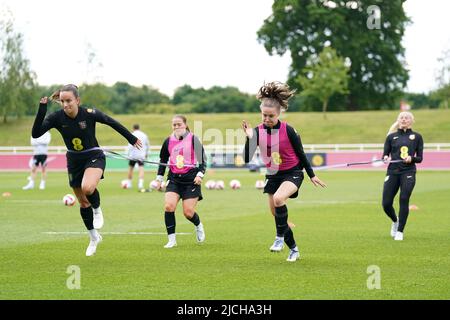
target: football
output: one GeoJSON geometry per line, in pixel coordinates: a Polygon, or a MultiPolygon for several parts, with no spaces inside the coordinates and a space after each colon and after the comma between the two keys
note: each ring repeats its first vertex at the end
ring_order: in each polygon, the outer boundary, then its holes
{"type": "Polygon", "coordinates": [[[263,180],[257,180],[255,183],[255,188],[258,189],[263,189],[265,184],[263,180]]]}
{"type": "Polygon", "coordinates": [[[237,190],[235,189],[240,189],[241,185],[241,182],[240,184],[239,180],[234,179],[230,181],[230,185],[231,189],[237,190]]]}
{"type": "Polygon", "coordinates": [[[131,186],[131,184],[129,180],[125,179],[121,181],[121,187],[124,189],[129,189],[131,186]]]}
{"type": "Polygon", "coordinates": [[[216,183],[214,180],[208,180],[207,182],[206,180],[205,187],[208,189],[215,189],[216,183]]]}
{"type": "Polygon", "coordinates": [[[63,197],[63,201],[64,205],[69,206],[73,206],[75,204],[76,200],[75,196],[71,194],[67,194],[63,197]]]}
{"type": "Polygon", "coordinates": [[[156,189],[158,184],[157,180],[152,180],[149,185],[149,188],[152,189],[156,189]]]}
{"type": "Polygon", "coordinates": [[[223,190],[225,185],[223,180],[218,180],[217,182],[216,180],[215,189],[218,190],[223,190]]]}
{"type": "MultiPolygon", "coordinates": [[[[149,186],[150,190],[156,190],[158,183],[158,181],[156,180],[154,180],[150,182],[149,186]]],[[[161,186],[159,190],[157,191],[164,192],[168,183],[168,181],[164,182],[165,181],[161,182],[161,186]]]]}

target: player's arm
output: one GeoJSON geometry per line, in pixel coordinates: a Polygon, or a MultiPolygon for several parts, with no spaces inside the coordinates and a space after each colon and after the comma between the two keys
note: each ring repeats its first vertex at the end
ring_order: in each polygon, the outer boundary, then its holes
{"type": "MultiPolygon", "coordinates": [[[[136,145],[140,140],[135,136],[125,127],[120,123],[114,119],[100,111],[96,109],[92,109],[90,113],[96,122],[98,122],[109,126],[112,128],[120,134],[132,145],[138,147],[136,145]]],[[[142,145],[139,146],[142,147],[142,145]]]]}
{"type": "Polygon", "coordinates": [[[249,124],[245,121],[243,121],[242,127],[246,135],[247,136],[243,154],[244,161],[245,163],[249,163],[252,159],[256,151],[259,141],[259,130],[256,129],[258,128],[251,128],[249,124]]]}
{"type": "Polygon", "coordinates": [[[39,107],[32,129],[32,138],[38,138],[42,136],[47,131],[55,126],[55,119],[56,121],[55,113],[50,114],[48,117],[45,117],[47,112],[48,97],[45,97],[40,100],[40,103],[39,107]]]}
{"type": "Polygon", "coordinates": [[[423,159],[423,154],[424,144],[422,136],[419,133],[417,143],[418,143],[416,152],[415,156],[412,157],[412,162],[415,163],[421,163],[423,159]]]}
{"type": "Polygon", "coordinates": [[[316,186],[326,187],[326,184],[318,178],[315,174],[309,161],[306,156],[301,140],[300,136],[293,127],[287,125],[287,131],[288,137],[294,149],[296,154],[299,159],[301,164],[305,169],[312,183],[316,186]]]}
{"type": "Polygon", "coordinates": [[[198,172],[195,179],[194,178],[194,183],[199,184],[201,184],[201,180],[202,180],[206,171],[207,163],[207,157],[203,146],[198,138],[199,137],[193,136],[193,141],[192,141],[194,148],[195,156],[199,164],[198,171],[198,172]]]}
{"type": "Polygon", "coordinates": [[[391,154],[392,148],[391,139],[391,135],[388,135],[386,138],[384,145],[383,156],[383,160],[386,161],[389,159],[389,155],[391,154]]]}
{"type": "MultiPolygon", "coordinates": [[[[165,164],[169,161],[170,155],[168,148],[170,138],[167,138],[164,142],[161,148],[160,153],[160,161],[158,162],[165,164]]],[[[157,173],[157,177],[156,179],[159,183],[159,187],[162,182],[163,182],[165,173],[166,167],[165,165],[159,165],[157,173]]]]}
{"type": "Polygon", "coordinates": [[[290,141],[294,149],[296,154],[299,159],[301,164],[305,169],[305,170],[310,178],[314,178],[315,174],[309,161],[304,151],[300,136],[293,127],[287,125],[287,133],[290,141]]]}

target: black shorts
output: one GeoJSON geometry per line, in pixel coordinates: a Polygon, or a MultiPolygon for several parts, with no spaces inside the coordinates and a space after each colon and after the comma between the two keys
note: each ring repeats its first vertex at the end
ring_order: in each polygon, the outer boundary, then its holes
{"type": "MultiPolygon", "coordinates": [[[[102,151],[98,152],[97,151],[85,155],[83,154],[67,154],[67,166],[69,179],[69,183],[70,187],[75,188],[81,187],[81,185],[85,170],[88,168],[101,168],[104,172],[106,165],[106,161],[105,156],[102,151]]],[[[104,179],[103,173],[101,179],[104,179]]]]}
{"type": "Polygon", "coordinates": [[[173,192],[178,194],[182,200],[194,198],[198,198],[198,201],[201,201],[203,199],[201,191],[201,185],[197,185],[192,182],[191,184],[185,184],[177,183],[172,180],[167,180],[166,192],[173,192]]]}
{"type": "MultiPolygon", "coordinates": [[[[285,181],[289,181],[295,184],[297,187],[299,189],[304,179],[304,174],[301,170],[296,170],[292,172],[285,174],[270,176],[266,176],[266,182],[263,193],[267,193],[272,195],[276,193],[281,184],[285,181]]],[[[290,198],[298,198],[298,190],[290,196],[290,198]]]]}
{"type": "Polygon", "coordinates": [[[129,166],[132,167],[134,167],[137,162],[138,166],[143,166],[144,164],[144,162],[140,160],[130,160],[129,162],[129,166]]]}
{"type": "Polygon", "coordinates": [[[46,167],[47,165],[46,161],[47,159],[47,155],[34,155],[33,158],[33,166],[38,167],[40,163],[42,167],[46,167]]]}

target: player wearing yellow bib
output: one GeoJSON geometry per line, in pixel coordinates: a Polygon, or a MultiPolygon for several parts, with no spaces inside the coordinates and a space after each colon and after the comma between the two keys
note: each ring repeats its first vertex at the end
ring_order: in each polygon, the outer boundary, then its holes
{"type": "Polygon", "coordinates": [[[383,158],[385,161],[390,160],[404,160],[401,162],[390,163],[387,169],[383,190],[383,196],[382,205],[385,212],[392,221],[391,231],[391,235],[396,240],[403,240],[403,233],[409,213],[409,201],[416,182],[416,163],[422,162],[423,158],[423,139],[421,135],[411,129],[414,119],[412,113],[408,112],[401,112],[398,117],[396,122],[392,125],[388,133],[384,146],[383,158]],[[399,207],[399,217],[397,218],[393,205],[394,198],[400,188],[399,207]]]}
{"type": "Polygon", "coordinates": [[[40,105],[32,130],[32,137],[37,138],[53,127],[60,132],[67,148],[66,156],[69,182],[80,204],[80,213],[90,236],[91,241],[86,251],[87,256],[93,255],[96,251],[97,244],[103,239],[96,229],[100,229],[103,225],[103,215],[100,206],[100,197],[97,186],[103,175],[106,163],[105,156],[98,143],[95,134],[95,126],[97,122],[105,124],[111,127],[121,134],[129,143],[139,148],[143,147],[141,141],[118,122],[100,111],[93,108],[85,108],[80,106],[80,99],[77,86],[73,85],[66,85],[51,95],[51,99],[60,103],[62,109],[52,113],[46,117],[48,98],[44,96],[40,101],[40,105]]]}

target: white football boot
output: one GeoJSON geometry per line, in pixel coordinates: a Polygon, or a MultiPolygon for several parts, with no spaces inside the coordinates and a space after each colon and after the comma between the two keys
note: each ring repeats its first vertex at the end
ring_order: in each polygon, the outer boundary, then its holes
{"type": "Polygon", "coordinates": [[[277,236],[273,244],[270,248],[270,251],[273,252],[281,252],[284,247],[284,238],[278,237],[277,236]]]}
{"type": "Polygon", "coordinates": [[[22,188],[23,190],[27,190],[34,189],[34,181],[30,179],[27,185],[22,188]]]}
{"type": "Polygon", "coordinates": [[[197,240],[199,243],[204,242],[205,238],[205,233],[204,228],[202,223],[199,224],[199,225],[195,227],[196,231],[197,240]]]}
{"type": "Polygon", "coordinates": [[[176,240],[176,236],[174,232],[173,234],[169,234],[168,236],[169,240],[167,244],[163,247],[166,248],[172,248],[176,246],[177,246],[176,240]]]}
{"type": "Polygon", "coordinates": [[[91,256],[95,254],[96,252],[97,246],[102,240],[102,236],[98,233],[97,232],[97,237],[94,239],[92,236],[88,247],[86,250],[86,256],[91,256]]]}
{"type": "Polygon", "coordinates": [[[103,227],[104,221],[102,213],[101,207],[96,208],[98,209],[93,209],[93,225],[95,229],[100,229],[103,227]]]}
{"type": "Polygon", "coordinates": [[[391,236],[394,237],[396,236],[397,231],[399,223],[399,220],[396,221],[398,222],[392,222],[391,229],[391,236]]]}
{"type": "Polygon", "coordinates": [[[288,262],[295,262],[295,261],[300,259],[300,257],[299,252],[297,247],[293,248],[295,249],[290,249],[289,255],[287,259],[288,262]]]}
{"type": "Polygon", "coordinates": [[[401,232],[397,231],[395,235],[394,240],[398,241],[402,241],[404,236],[403,233],[404,232],[401,232]]]}

